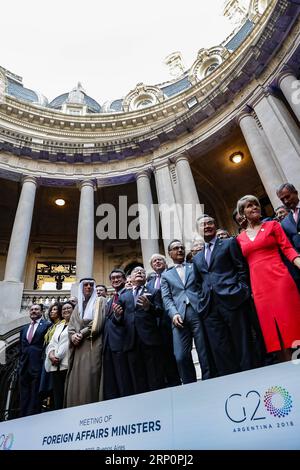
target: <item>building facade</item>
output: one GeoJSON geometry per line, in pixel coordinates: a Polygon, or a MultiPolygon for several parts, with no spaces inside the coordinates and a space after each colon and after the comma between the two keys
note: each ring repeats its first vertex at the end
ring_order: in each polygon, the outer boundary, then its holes
{"type": "Polygon", "coordinates": [[[112,268],[120,267],[126,270],[140,262],[149,270],[149,257],[156,252],[166,253],[168,242],[174,236],[183,237],[188,246],[195,235],[195,227],[187,225],[179,208],[185,205],[204,210],[216,218],[218,225],[231,231],[235,230],[232,213],[238,198],[245,194],[258,195],[267,216],[279,203],[275,189],[287,180],[300,189],[300,84],[298,80],[300,60],[300,0],[268,0],[225,1],[224,12],[234,23],[233,33],[220,45],[207,49],[200,49],[195,61],[188,70],[184,70],[180,53],[172,53],[166,60],[173,78],[170,82],[157,85],[139,84],[123,98],[101,105],[87,95],[80,83],[69,93],[59,96],[49,103],[45,97],[24,87],[21,78],[0,67],[0,195],[1,219],[0,242],[0,337],[5,348],[15,343],[19,329],[27,320],[26,308],[34,299],[47,305],[55,299],[68,297],[69,293],[64,287],[85,276],[94,276],[98,282],[108,283],[108,275],[112,268]],[[138,203],[146,207],[158,204],[161,217],[149,219],[149,213],[139,213],[140,232],[151,226],[151,236],[140,239],[128,236],[127,228],[136,222],[135,213],[127,210],[138,203]],[[105,230],[103,219],[112,206],[116,223],[109,238],[102,236],[105,230]],[[174,207],[171,231],[168,207],[174,207]],[[66,201],[62,207],[54,203],[58,198],[66,201]],[[43,289],[48,281],[51,289],[43,289]]]}

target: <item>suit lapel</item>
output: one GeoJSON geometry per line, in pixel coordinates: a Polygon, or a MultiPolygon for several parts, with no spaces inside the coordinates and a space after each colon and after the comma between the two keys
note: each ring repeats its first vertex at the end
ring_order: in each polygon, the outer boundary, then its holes
{"type": "MultiPolygon", "coordinates": [[[[296,223],[293,216],[292,212],[290,212],[288,216],[288,220],[291,225],[292,225],[292,229],[297,229],[296,223]]],[[[299,223],[299,216],[298,218],[298,225],[299,223]]]]}
{"type": "Polygon", "coordinates": [[[210,270],[213,264],[216,254],[217,250],[218,252],[219,247],[222,243],[222,241],[218,239],[217,239],[215,243],[214,248],[211,255],[210,265],[208,269],[210,270]]]}
{"type": "Polygon", "coordinates": [[[183,285],[182,281],[178,273],[176,268],[175,267],[175,266],[171,268],[169,272],[170,272],[171,275],[173,275],[174,279],[176,282],[176,283],[181,282],[182,286],[183,285]]]}
{"type": "Polygon", "coordinates": [[[208,270],[208,266],[205,258],[205,246],[201,252],[200,251],[199,260],[199,264],[202,265],[208,270]]]}
{"type": "Polygon", "coordinates": [[[189,277],[192,271],[193,266],[191,264],[187,263],[186,262],[185,269],[185,284],[186,286],[189,277]]]}

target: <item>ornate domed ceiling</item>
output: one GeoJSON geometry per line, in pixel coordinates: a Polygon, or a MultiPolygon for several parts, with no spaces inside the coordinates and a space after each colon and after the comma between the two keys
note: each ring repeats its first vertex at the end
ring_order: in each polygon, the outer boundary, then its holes
{"type": "MultiPolygon", "coordinates": [[[[214,72],[243,42],[252,30],[256,22],[260,17],[268,5],[268,0],[217,0],[215,1],[226,20],[231,22],[231,33],[220,43],[207,48],[199,47],[198,52],[189,67],[185,67],[181,52],[175,52],[168,55],[164,61],[169,71],[169,80],[154,84],[140,82],[123,96],[116,96],[114,100],[105,101],[100,104],[98,99],[89,96],[86,91],[80,83],[72,89],[68,90],[49,101],[39,92],[28,88],[23,85],[22,78],[0,67],[6,93],[22,101],[26,101],[74,115],[83,115],[91,113],[114,113],[134,111],[160,103],[188,89],[214,72]]],[[[140,74],[143,75],[143,61],[147,61],[147,57],[143,56],[140,60],[140,74]]],[[[78,63],[81,64],[80,49],[77,45],[78,63]]],[[[122,70],[118,79],[122,80],[122,70]]],[[[182,36],[182,42],[187,39],[182,36]]],[[[71,50],[66,52],[71,55],[71,50]]],[[[176,8],[176,1],[173,7],[176,8]]],[[[140,79],[137,75],[136,80],[140,79]]]]}

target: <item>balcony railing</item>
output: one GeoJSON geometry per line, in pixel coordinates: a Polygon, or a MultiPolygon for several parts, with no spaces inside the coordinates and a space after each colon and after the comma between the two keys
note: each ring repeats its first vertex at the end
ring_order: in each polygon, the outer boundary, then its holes
{"type": "Polygon", "coordinates": [[[63,302],[69,299],[71,295],[71,290],[50,291],[28,290],[24,290],[22,299],[21,310],[21,314],[28,312],[28,308],[34,303],[43,304],[45,310],[47,310],[53,303],[58,302],[63,302]]]}

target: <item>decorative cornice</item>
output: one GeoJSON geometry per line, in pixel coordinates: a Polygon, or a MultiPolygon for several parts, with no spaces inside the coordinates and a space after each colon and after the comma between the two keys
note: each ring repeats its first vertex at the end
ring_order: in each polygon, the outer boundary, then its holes
{"type": "Polygon", "coordinates": [[[111,174],[113,178],[135,174],[137,169],[149,167],[150,162],[172,157],[194,147],[206,149],[209,141],[218,143],[221,135],[234,125],[236,114],[250,102],[250,97],[257,94],[258,87],[263,87],[277,71],[281,69],[288,59],[296,67],[300,62],[300,47],[298,47],[300,34],[299,6],[280,0],[269,10],[267,16],[263,16],[242,45],[208,77],[188,90],[164,102],[137,112],[112,115],[78,116],[63,115],[59,112],[28,104],[6,96],[6,104],[0,108],[0,169],[4,172],[26,172],[29,167],[44,180],[48,178],[70,184],[83,177],[109,180],[111,174]],[[188,108],[188,100],[195,96],[198,102],[195,106],[188,108]],[[288,35],[293,26],[293,36],[288,35]],[[215,132],[218,136],[212,137],[215,132]]]}

